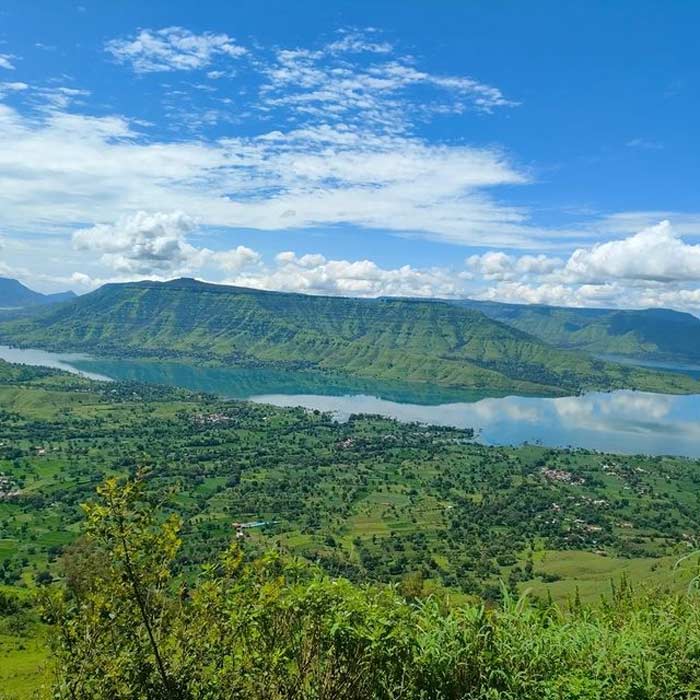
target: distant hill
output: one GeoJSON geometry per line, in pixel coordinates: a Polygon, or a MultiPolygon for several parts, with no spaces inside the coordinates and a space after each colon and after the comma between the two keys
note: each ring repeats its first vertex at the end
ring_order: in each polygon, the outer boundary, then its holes
{"type": "Polygon", "coordinates": [[[72,299],[76,297],[75,292],[69,291],[52,294],[43,294],[30,289],[15,279],[0,277],[0,309],[19,309],[39,305],[56,303],[72,299]]]}
{"type": "Polygon", "coordinates": [[[146,281],[126,284],[109,284],[68,304],[35,312],[29,317],[0,322],[0,341],[48,348],[90,351],[102,354],[184,358],[202,363],[262,365],[282,367],[311,367],[343,372],[350,375],[426,382],[489,391],[559,395],[588,389],[634,388],[675,392],[695,392],[700,386],[688,378],[602,362],[581,353],[555,349],[538,338],[487,317],[480,311],[439,302],[402,300],[368,300],[270,292],[179,279],[164,283],[146,281]]]}
{"type": "Polygon", "coordinates": [[[666,309],[628,310],[571,308],[538,305],[512,304],[472,300],[458,300],[450,303],[482,312],[489,317],[515,327],[560,348],[575,349],[597,354],[617,355],[640,359],[692,363],[700,363],[700,319],[690,314],[666,309]]]}

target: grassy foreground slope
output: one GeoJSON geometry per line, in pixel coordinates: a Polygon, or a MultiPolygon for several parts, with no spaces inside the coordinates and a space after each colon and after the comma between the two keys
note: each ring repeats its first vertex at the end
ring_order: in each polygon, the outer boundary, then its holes
{"type": "Polygon", "coordinates": [[[689,378],[601,362],[582,354],[556,349],[532,336],[486,317],[480,312],[443,303],[402,300],[365,300],[278,293],[202,283],[184,279],[166,283],[148,282],[108,285],[75,301],[25,318],[0,324],[0,341],[58,349],[77,349],[109,354],[191,358],[200,361],[312,367],[377,378],[430,382],[453,386],[509,392],[556,394],[577,392],[587,388],[607,389],[624,388],[672,392],[696,392],[700,384],[689,378]]]}
{"type": "Polygon", "coordinates": [[[463,307],[481,311],[489,317],[519,329],[560,348],[576,349],[592,353],[628,356],[632,358],[684,363],[700,363],[700,319],[690,314],[666,309],[627,310],[572,308],[464,300],[453,303],[463,307]]]}

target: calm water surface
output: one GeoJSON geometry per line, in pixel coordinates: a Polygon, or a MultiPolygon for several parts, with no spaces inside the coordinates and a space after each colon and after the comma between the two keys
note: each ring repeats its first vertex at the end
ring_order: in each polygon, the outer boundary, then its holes
{"type": "Polygon", "coordinates": [[[372,413],[392,417],[402,421],[416,421],[440,425],[475,428],[482,442],[493,444],[519,444],[523,442],[538,442],[551,446],[570,446],[625,453],[672,454],[700,457],[700,395],[678,396],[626,391],[560,398],[509,396],[491,396],[428,385],[338,377],[316,372],[298,372],[254,369],[197,367],[181,363],[90,358],[84,355],[50,353],[45,351],[12,349],[0,346],[0,358],[15,362],[56,367],[96,378],[122,379],[165,384],[214,393],[227,397],[283,406],[299,406],[333,412],[340,421],[355,413],[372,413]]]}
{"type": "Polygon", "coordinates": [[[54,353],[38,349],[19,349],[0,345],[0,359],[15,363],[53,368],[76,373],[89,378],[99,380],[110,380],[109,376],[87,370],[78,368],[77,364],[90,358],[86,355],[81,353],[54,353]]]}

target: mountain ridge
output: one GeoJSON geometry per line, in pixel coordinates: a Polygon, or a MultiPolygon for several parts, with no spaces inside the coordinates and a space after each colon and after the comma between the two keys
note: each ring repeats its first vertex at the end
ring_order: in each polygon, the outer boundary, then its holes
{"type": "Polygon", "coordinates": [[[592,389],[634,388],[685,393],[698,390],[698,384],[686,378],[607,363],[576,352],[559,350],[525,332],[489,318],[480,311],[437,301],[366,299],[317,296],[220,285],[184,278],[163,282],[146,281],[110,284],[68,303],[0,324],[0,341],[60,350],[80,350],[102,354],[184,358],[204,363],[313,368],[360,376],[428,382],[452,386],[534,394],[561,395],[592,389]]]}
{"type": "Polygon", "coordinates": [[[0,309],[14,310],[46,304],[58,303],[76,298],[77,295],[71,291],[62,292],[50,294],[44,294],[31,289],[17,280],[12,278],[0,277],[0,309]]]}
{"type": "Polygon", "coordinates": [[[700,363],[700,319],[689,313],[663,308],[633,309],[587,308],[520,304],[465,299],[461,300],[446,300],[451,304],[478,310],[490,317],[518,328],[560,348],[579,350],[595,354],[619,355],[642,360],[674,361],[681,363],[700,363]]]}

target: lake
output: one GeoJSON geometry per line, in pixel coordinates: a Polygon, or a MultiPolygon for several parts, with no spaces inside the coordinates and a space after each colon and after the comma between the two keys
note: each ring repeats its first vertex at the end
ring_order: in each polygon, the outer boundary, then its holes
{"type": "Polygon", "coordinates": [[[158,383],[280,406],[298,406],[332,412],[340,421],[355,413],[379,414],[403,421],[414,421],[449,426],[474,428],[482,442],[489,444],[541,443],[549,446],[576,447],[623,453],[670,454],[700,457],[700,395],[680,396],[624,391],[558,398],[511,396],[491,396],[433,385],[352,378],[309,371],[286,371],[262,369],[199,367],[182,363],[92,358],[82,354],[52,353],[40,350],[0,347],[0,358],[15,362],[54,367],[83,374],[92,378],[158,383]]]}

